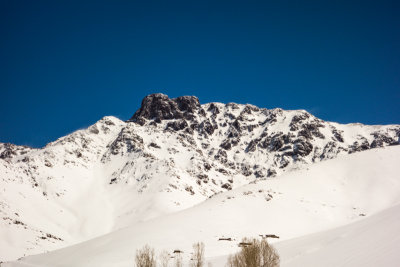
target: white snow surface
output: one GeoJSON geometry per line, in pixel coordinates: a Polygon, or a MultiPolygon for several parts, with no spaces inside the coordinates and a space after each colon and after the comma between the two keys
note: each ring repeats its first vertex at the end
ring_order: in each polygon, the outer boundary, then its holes
{"type": "Polygon", "coordinates": [[[257,237],[261,234],[275,234],[281,237],[279,241],[271,240],[280,253],[282,266],[396,266],[400,258],[398,252],[400,208],[399,146],[392,146],[341,156],[335,159],[314,164],[302,170],[290,172],[277,177],[238,187],[231,191],[220,193],[195,206],[144,221],[138,221],[127,227],[84,242],[44,254],[26,257],[19,261],[6,263],[1,266],[86,266],[112,266],[119,267],[132,266],[136,249],[148,244],[154,247],[158,253],[164,250],[171,252],[175,249],[183,250],[185,263],[189,263],[191,246],[194,242],[201,241],[205,243],[207,260],[215,266],[224,266],[226,256],[238,250],[237,243],[245,236],[257,237]],[[221,237],[231,237],[235,241],[217,241],[221,237]]]}

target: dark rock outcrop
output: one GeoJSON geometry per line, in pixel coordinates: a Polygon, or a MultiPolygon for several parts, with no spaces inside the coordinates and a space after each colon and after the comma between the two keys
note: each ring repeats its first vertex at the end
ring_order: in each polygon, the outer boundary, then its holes
{"type": "Polygon", "coordinates": [[[199,129],[200,133],[205,134],[211,135],[215,132],[214,131],[219,127],[215,125],[215,126],[211,124],[209,120],[208,119],[203,121],[202,121],[199,126],[199,129]]]}
{"type": "Polygon", "coordinates": [[[227,190],[232,190],[232,185],[228,183],[224,183],[221,187],[227,190]]]}
{"type": "Polygon", "coordinates": [[[175,131],[177,131],[185,129],[187,126],[188,128],[188,124],[183,118],[182,120],[178,120],[169,122],[168,123],[166,127],[166,130],[171,129],[175,131]]]}
{"type": "Polygon", "coordinates": [[[309,154],[310,154],[313,149],[313,145],[309,142],[308,141],[301,138],[298,138],[294,143],[293,151],[295,155],[305,156],[309,154]]]}
{"type": "Polygon", "coordinates": [[[206,113],[201,108],[198,98],[194,96],[183,96],[176,98],[171,99],[166,95],[158,93],[159,94],[152,94],[145,97],[142,101],[141,107],[135,113],[129,121],[135,122],[143,126],[145,120],[154,120],[159,123],[161,120],[180,119],[186,118],[184,119],[192,120],[197,112],[201,115],[206,113]]]}
{"type": "Polygon", "coordinates": [[[141,137],[132,131],[132,129],[126,128],[124,128],[119,134],[117,138],[110,144],[109,149],[110,147],[110,152],[114,155],[134,152],[138,152],[143,150],[143,141],[142,137],[141,137]]]}
{"type": "Polygon", "coordinates": [[[383,135],[382,133],[377,132],[372,134],[374,137],[375,138],[371,144],[371,148],[382,147],[385,145],[393,145],[397,143],[394,139],[388,136],[383,135]]]}
{"type": "Polygon", "coordinates": [[[351,145],[349,147],[349,154],[356,152],[363,151],[371,148],[368,142],[365,138],[360,138],[360,141],[356,141],[351,145]]]}
{"type": "Polygon", "coordinates": [[[26,154],[29,151],[33,149],[33,148],[26,146],[19,146],[9,143],[0,144],[0,159],[10,159],[14,157],[15,156],[26,154]]]}

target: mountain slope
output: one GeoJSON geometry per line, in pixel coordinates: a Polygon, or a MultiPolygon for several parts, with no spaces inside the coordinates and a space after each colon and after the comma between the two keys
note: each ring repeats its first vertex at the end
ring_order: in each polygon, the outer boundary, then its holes
{"type": "Polygon", "coordinates": [[[372,126],[357,124],[344,125],[323,121],[303,110],[287,111],[280,109],[264,109],[249,105],[212,103],[201,105],[196,97],[185,96],[171,99],[161,93],[144,97],[141,107],[129,121],[125,122],[113,117],[106,117],[86,129],[77,131],[39,149],[35,149],[7,144],[0,144],[0,229],[0,260],[9,260],[74,244],[126,227],[192,207],[219,193],[228,191],[256,181],[279,176],[287,172],[305,169],[310,164],[344,155],[374,148],[398,144],[400,125],[372,126]]]}
{"type": "MultiPolygon", "coordinates": [[[[314,253],[327,256],[328,251],[320,246],[333,246],[347,243],[347,249],[358,250],[358,255],[362,255],[371,249],[370,245],[363,246],[355,242],[346,243],[353,235],[359,241],[372,223],[371,231],[376,231],[380,225],[391,226],[390,230],[396,230],[397,224],[393,224],[398,215],[385,219],[391,211],[397,211],[400,203],[400,180],[398,176],[400,167],[397,163],[400,153],[400,145],[395,147],[375,149],[315,164],[304,170],[287,174],[270,180],[262,181],[219,194],[208,200],[191,208],[144,222],[140,222],[98,238],[56,251],[26,258],[18,262],[4,264],[4,266],[47,266],[51,267],[66,266],[114,266],[119,267],[132,266],[135,250],[146,244],[151,244],[158,251],[180,249],[184,251],[184,258],[187,262],[190,258],[191,244],[197,241],[203,241],[206,246],[206,255],[211,259],[237,251],[237,243],[245,236],[257,236],[261,234],[277,234],[282,241],[275,243],[282,255],[283,266],[302,266],[303,260],[313,266],[312,255],[297,255],[301,253],[314,253]],[[357,222],[345,228],[298,239],[291,241],[292,238],[334,228],[352,222],[357,222]],[[221,237],[232,237],[234,241],[217,241],[221,237]],[[390,209],[383,218],[379,214],[380,210],[390,209]],[[383,224],[379,224],[381,218],[386,220],[383,224]]],[[[393,238],[386,239],[387,235],[379,239],[382,247],[393,247],[393,238]]],[[[375,262],[384,262],[385,253],[382,259],[375,262]]],[[[315,263],[321,263],[319,255],[315,263]]],[[[374,236],[379,233],[370,233],[374,236]]]]}

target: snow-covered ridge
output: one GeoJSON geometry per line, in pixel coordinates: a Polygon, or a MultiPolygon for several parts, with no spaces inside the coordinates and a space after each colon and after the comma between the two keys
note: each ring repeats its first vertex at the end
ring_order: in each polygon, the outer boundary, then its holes
{"type": "Polygon", "coordinates": [[[375,148],[398,144],[400,125],[372,126],[357,124],[344,125],[321,120],[303,110],[264,109],[251,105],[212,103],[201,105],[196,97],[185,96],[171,99],[161,93],[144,97],[141,107],[127,123],[114,117],[106,117],[86,129],[77,131],[50,143],[40,150],[8,144],[0,144],[0,235],[0,260],[9,260],[70,245],[138,223],[192,207],[221,192],[225,192],[256,181],[279,176],[286,172],[305,168],[310,164],[342,155],[375,148]]]}

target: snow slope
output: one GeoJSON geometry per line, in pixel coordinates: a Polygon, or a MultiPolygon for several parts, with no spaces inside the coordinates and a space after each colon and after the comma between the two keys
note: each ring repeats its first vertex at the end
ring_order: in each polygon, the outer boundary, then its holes
{"type": "MultiPolygon", "coordinates": [[[[382,266],[389,267],[397,267],[400,260],[399,248],[400,236],[400,228],[399,224],[400,216],[400,205],[392,207],[366,218],[347,225],[293,239],[280,242],[274,244],[281,258],[281,267],[317,266],[338,267],[336,266],[349,267],[361,266],[370,267],[382,266]]],[[[227,254],[209,259],[213,266],[224,266],[228,258],[227,254]]]]}
{"type": "Polygon", "coordinates": [[[399,228],[395,222],[399,220],[400,188],[399,166],[400,146],[391,146],[338,157],[338,158],[310,165],[305,169],[287,173],[281,176],[238,187],[230,191],[220,193],[193,207],[153,218],[142,222],[136,222],[127,227],[82,243],[44,254],[26,257],[19,261],[1,264],[6,267],[27,266],[43,266],[56,267],[60,266],[89,267],[114,266],[119,267],[132,266],[135,250],[147,243],[156,248],[157,253],[163,250],[171,252],[175,249],[183,249],[186,262],[190,259],[191,244],[202,240],[206,246],[206,255],[217,267],[222,262],[225,256],[237,250],[237,242],[244,236],[257,236],[261,234],[275,234],[281,237],[275,244],[282,256],[282,266],[355,266],[367,262],[371,267],[373,263],[385,263],[385,266],[395,266],[398,259],[396,253],[399,228]],[[221,237],[231,237],[235,241],[217,241],[221,237]],[[386,229],[389,233],[382,234],[382,229],[386,229]],[[368,261],[367,253],[374,260],[368,261]],[[374,244],[373,238],[377,239],[378,245],[374,244]],[[341,257],[336,254],[343,251],[341,257]]]}
{"type": "Polygon", "coordinates": [[[359,266],[368,267],[384,266],[387,267],[395,267],[399,265],[400,259],[399,249],[400,237],[400,206],[396,205],[370,217],[345,226],[299,238],[282,242],[276,245],[282,259],[282,267],[309,266],[319,266],[334,267],[338,266],[349,267],[359,266]]]}

